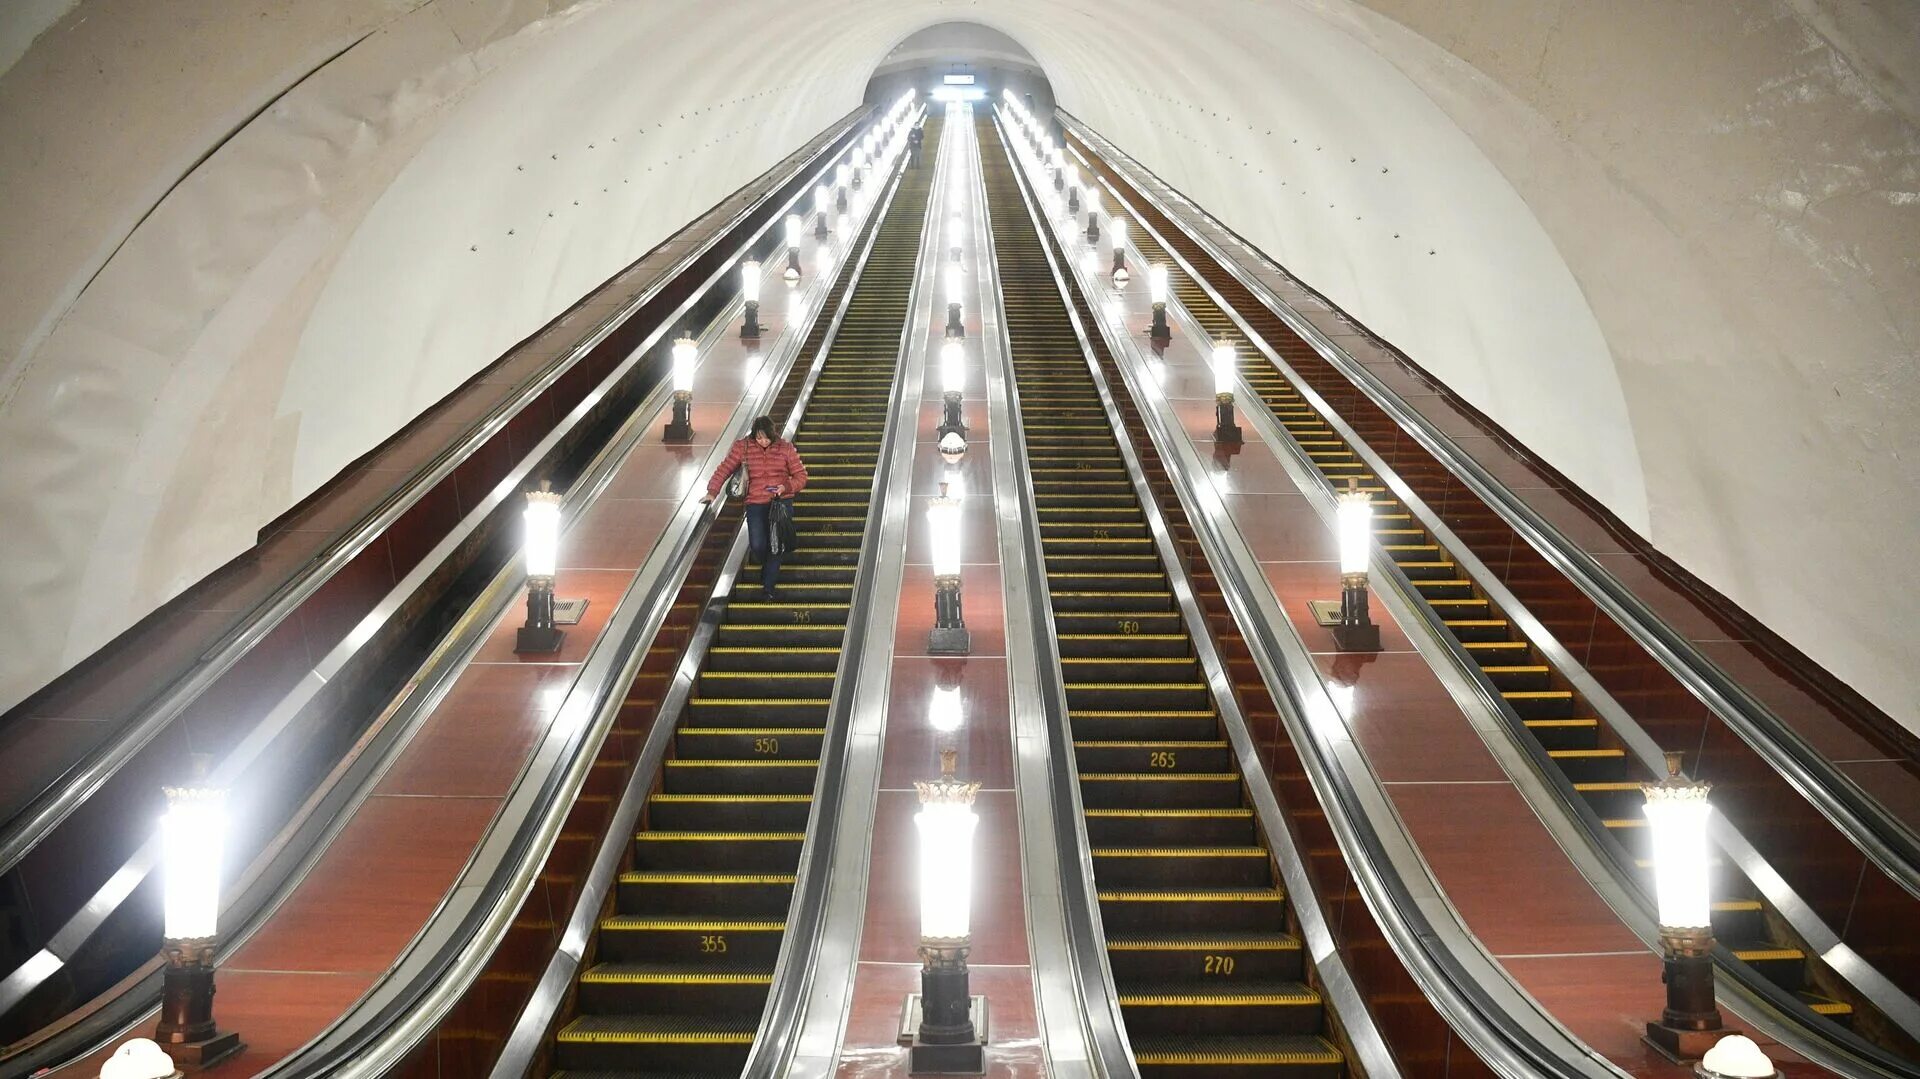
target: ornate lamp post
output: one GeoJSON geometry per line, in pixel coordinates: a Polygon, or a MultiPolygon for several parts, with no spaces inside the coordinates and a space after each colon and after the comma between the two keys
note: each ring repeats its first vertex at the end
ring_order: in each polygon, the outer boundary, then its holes
{"type": "Polygon", "coordinates": [[[948,217],[946,229],[951,261],[958,263],[962,257],[965,226],[960,214],[956,211],[948,217]]]}
{"type": "Polygon", "coordinates": [[[1148,266],[1148,281],[1153,314],[1150,338],[1156,344],[1164,345],[1170,342],[1170,330],[1167,320],[1166,307],[1169,289],[1168,270],[1164,264],[1153,263],[1148,266]]]}
{"type": "Polygon", "coordinates": [[[982,1071],[985,1046],[978,1030],[985,1020],[985,999],[976,1001],[970,993],[968,966],[974,834],[978,818],[972,807],[980,784],[955,778],[956,751],[950,748],[941,751],[941,776],[936,780],[916,783],[921,808],[915,817],[919,851],[921,993],[907,1005],[910,1018],[918,1010],[910,1054],[911,1073],[982,1071]],[[976,1024],[976,1005],[981,1023],[976,1024]]]}
{"type": "Polygon", "coordinates": [[[1077,214],[1080,209],[1080,182],[1077,166],[1067,165],[1065,169],[1067,180],[1067,210],[1069,214],[1077,214]]]}
{"type": "Polygon", "coordinates": [[[932,552],[931,557],[935,588],[935,624],[929,635],[929,655],[964,655],[970,653],[970,634],[964,623],[961,590],[962,545],[960,513],[962,502],[957,491],[949,494],[950,484],[942,481],[939,494],[930,501],[928,519],[932,552]]]}
{"type": "Polygon", "coordinates": [[[676,340],[672,348],[673,401],[670,421],[664,432],[664,440],[670,442],[691,442],[693,435],[690,420],[690,410],[697,357],[697,344],[691,337],[683,336],[676,340]]]}
{"type": "Polygon", "coordinates": [[[516,635],[515,653],[548,653],[558,651],[565,633],[555,625],[555,582],[561,521],[560,507],[562,496],[551,490],[548,482],[543,480],[540,490],[527,492],[527,504],[523,512],[525,569],[528,581],[526,622],[516,635]]]}
{"type": "Polygon", "coordinates": [[[758,321],[761,278],[761,264],[754,258],[741,263],[741,287],[744,304],[744,313],[740,336],[744,340],[756,339],[761,336],[763,328],[758,321]]]}
{"type": "Polygon", "coordinates": [[[802,218],[797,214],[789,214],[784,221],[784,235],[787,251],[787,266],[783,274],[784,280],[793,284],[801,279],[800,244],[804,226],[802,218]]]}
{"type": "Polygon", "coordinates": [[[823,184],[816,187],[814,192],[815,234],[816,241],[824,241],[829,234],[828,215],[831,207],[832,197],[829,187],[823,184]]]}
{"type": "Polygon", "coordinates": [[[1087,219],[1085,238],[1089,244],[1097,244],[1099,237],[1099,216],[1102,199],[1102,191],[1091,184],[1091,179],[1086,193],[1085,204],[1087,219]]]}
{"type": "Polygon", "coordinates": [[[1381,647],[1379,627],[1370,620],[1368,589],[1368,563],[1372,540],[1372,508],[1368,492],[1359,490],[1353,480],[1349,478],[1347,489],[1336,496],[1336,524],[1339,549],[1342,589],[1340,601],[1314,601],[1310,604],[1320,625],[1331,629],[1337,649],[1348,652],[1377,652],[1381,647]]]}
{"type": "Polygon", "coordinates": [[[851,184],[852,170],[851,165],[845,161],[836,166],[835,178],[836,196],[835,208],[837,212],[843,214],[848,212],[848,192],[851,184]]]}
{"type": "Polygon", "coordinates": [[[964,283],[962,268],[956,264],[949,264],[944,270],[948,319],[945,329],[945,337],[962,339],[966,336],[962,319],[962,306],[964,283]]]}
{"type": "MultiPolygon", "coordinates": [[[[1115,289],[1124,289],[1130,280],[1130,276],[1126,262],[1126,252],[1128,225],[1125,218],[1114,216],[1110,222],[1110,231],[1113,248],[1113,254],[1110,278],[1115,289]]],[[[1161,312],[1160,321],[1164,322],[1163,305],[1156,305],[1161,312]]]]}
{"type": "Polygon", "coordinates": [[[164,900],[164,971],[160,1017],[153,1038],[183,1070],[201,1070],[229,1057],[243,1047],[236,1032],[220,1032],[213,1018],[215,959],[226,816],[225,791],[205,784],[205,758],[198,758],[194,781],[187,786],[165,788],[168,809],[160,821],[162,883],[164,900]]]}
{"type": "Polygon", "coordinates": [[[1231,341],[1223,339],[1215,343],[1211,356],[1211,364],[1214,375],[1216,394],[1216,427],[1214,435],[1216,442],[1238,443],[1242,442],[1242,431],[1235,422],[1234,405],[1234,389],[1237,378],[1237,350],[1231,341]]]}
{"type": "Polygon", "coordinates": [[[944,419],[937,432],[943,437],[953,433],[964,437],[967,430],[963,414],[963,395],[965,383],[965,349],[959,339],[949,338],[941,345],[939,365],[943,391],[944,419]]]}
{"type": "Polygon", "coordinates": [[[1716,1040],[1723,1021],[1714,1000],[1708,824],[1711,814],[1710,783],[1688,779],[1681,774],[1682,753],[1666,753],[1667,777],[1642,786],[1649,829],[1666,990],[1666,1004],[1659,1021],[1647,1023],[1645,1039],[1650,1045],[1676,1060],[1699,1060],[1716,1040]]]}

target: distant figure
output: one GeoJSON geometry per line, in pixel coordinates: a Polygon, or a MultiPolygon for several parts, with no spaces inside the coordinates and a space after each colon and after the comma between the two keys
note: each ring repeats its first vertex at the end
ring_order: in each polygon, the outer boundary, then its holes
{"type": "Polygon", "coordinates": [[[919,167],[921,152],[924,136],[922,124],[917,124],[911,128],[908,136],[910,156],[909,167],[919,167]]]}
{"type": "Polygon", "coordinates": [[[771,553],[770,507],[775,500],[785,501],[791,510],[791,499],[805,487],[808,477],[804,463],[793,444],[780,438],[770,416],[760,416],[753,421],[749,437],[736,441],[710,480],[701,502],[706,504],[716,497],[729,476],[742,465],[746,468],[745,508],[751,556],[760,561],[763,596],[769,602],[777,600],[776,584],[783,555],[771,553]]]}

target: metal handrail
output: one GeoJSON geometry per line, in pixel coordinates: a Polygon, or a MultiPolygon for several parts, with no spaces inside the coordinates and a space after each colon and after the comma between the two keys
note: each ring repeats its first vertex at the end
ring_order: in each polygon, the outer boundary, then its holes
{"type": "MultiPolygon", "coordinates": [[[[1910,894],[1920,899],[1920,833],[1889,813],[1883,805],[1657,613],[1592,556],[1496,479],[1487,468],[1452,442],[1430,419],[1408,406],[1383,380],[1347,353],[1208,238],[1162,207],[1163,215],[1263,303],[1468,488],[1726,724],[1888,876],[1910,894]]],[[[1061,116],[1078,136],[1101,143],[1105,153],[1138,164],[1062,109],[1061,116]]]]}
{"type": "MultiPolygon", "coordinates": [[[[1304,398],[1390,488],[1508,617],[1516,622],[1556,668],[1562,670],[1640,760],[1664,764],[1657,745],[1633,717],[1571,659],[1552,636],[1452,533],[1405,483],[1249,325],[1169,246],[1167,252],[1287,378],[1295,382],[1304,398]]],[[[1651,899],[1623,850],[1527,731],[1517,714],[1449,633],[1442,632],[1437,641],[1490,715],[1502,722],[1537,785],[1554,790],[1555,808],[1571,808],[1574,842],[1584,844],[1616,883],[1616,892],[1629,906],[1608,900],[1644,940],[1653,943],[1651,899]]],[[[1864,999],[1910,1036],[1920,1036],[1920,1004],[1852,953],[1818,914],[1773,870],[1728,820],[1718,817],[1713,838],[1759,887],[1785,921],[1864,999]]],[[[1774,1035],[1808,1055],[1892,1075],[1912,1074],[1910,1064],[1822,1017],[1722,949],[1719,977],[1724,988],[1742,999],[1758,1021],[1770,1024],[1774,1035]]],[[[1376,556],[1382,578],[1393,582],[1422,625],[1438,626],[1438,620],[1392,560],[1376,556]]],[[[1319,473],[1277,425],[1269,433],[1315,477],[1319,473]]],[[[1139,192],[1170,220],[1177,220],[1148,190],[1139,192]]],[[[1248,415],[1257,423],[1272,423],[1271,414],[1262,409],[1248,415]]],[[[1123,193],[1108,184],[1119,206],[1131,206],[1123,193]]],[[[1158,239],[1158,231],[1143,220],[1145,232],[1158,239]]]]}
{"type": "MultiPolygon", "coordinates": [[[[529,893],[591,767],[593,754],[588,751],[618,719],[624,690],[641,664],[657,629],[666,619],[678,590],[678,575],[671,581],[657,582],[620,645],[608,646],[617,627],[612,624],[579,676],[593,696],[578,711],[592,710],[593,723],[578,725],[598,732],[591,742],[579,741],[562,758],[571,761],[564,786],[549,782],[532,804],[540,809],[516,831],[513,855],[486,878],[486,896],[472,904],[460,923],[439,932],[440,950],[410,978],[404,992],[362,1022],[350,1016],[295,1057],[265,1074],[271,1076],[375,1076],[396,1065],[456,1005],[460,993],[479,976],[529,893]]],[[[660,766],[676,724],[656,720],[634,769],[634,784],[648,784],[660,766]]],[[[698,514],[701,527],[675,547],[674,564],[687,567],[722,505],[718,499],[698,514]]],[[[745,415],[756,415],[775,399],[784,380],[769,380],[745,415]]],[[[727,584],[736,575],[745,547],[737,537],[719,584],[727,584]]],[[[561,952],[576,959],[584,948],[586,934],[575,935],[571,922],[561,952]]],[[[683,702],[690,677],[684,662],[675,686],[683,702]]],[[[852,289],[833,315],[836,334],[852,289]]],[[[877,204],[870,217],[876,237],[883,206],[877,204]]],[[[817,361],[808,376],[802,403],[818,375],[817,361]]],[[[555,725],[564,723],[566,710],[575,708],[572,694],[555,725]]],[[[786,431],[790,434],[803,405],[797,405],[786,431]]],[[[575,915],[585,908],[586,888],[575,915]]],[[[596,869],[606,854],[596,855],[596,869]]]]}
{"type": "MultiPolygon", "coordinates": [[[[223,941],[223,955],[238,950],[313,867],[389,763],[388,755],[443,697],[457,671],[485,639],[489,627],[515,596],[522,577],[518,565],[504,566],[425,665],[429,673],[383,716],[371,745],[331,778],[329,791],[296,827],[296,842],[286,843],[230,902],[226,916],[237,914],[242,928],[223,941]]],[[[487,519],[501,499],[517,489],[563,435],[593,405],[599,394],[591,394],[534,449],[516,470],[382,601],[381,610],[397,607],[442,556],[487,519]]],[[[615,466],[644,434],[645,420],[663,407],[670,388],[662,384],[630,416],[620,432],[599,451],[570,491],[565,511],[571,521],[610,483],[615,466]]],[[[113,1033],[150,1006],[158,976],[124,987],[99,1018],[55,1037],[58,1045],[89,1034],[96,1038],[113,1033]]],[[[730,264],[714,271],[636,348],[608,381],[625,376],[673,325],[733,272],[730,264]]],[[[698,513],[674,549],[649,555],[649,566],[682,558],[691,538],[708,528],[719,509],[717,504],[698,513]]],[[[64,929],[80,940],[91,934],[132,890],[128,885],[111,904],[92,903],[83,913],[87,926],[64,929]]],[[[150,870],[151,857],[143,848],[119,877],[150,870]]],[[[741,245],[748,249],[779,224],[778,212],[741,245]]],[[[618,621],[611,623],[593,655],[622,628],[618,621]]],[[[831,149],[857,121],[849,122],[825,142],[831,149]]],[[[743,429],[753,409],[736,410],[735,427],[743,429]]],[[[768,401],[778,380],[772,378],[758,396],[768,401]]],[[[628,611],[644,570],[620,607],[628,611]]],[[[32,1048],[38,1057],[52,1051],[36,1043],[32,1048]]],[[[785,205],[806,195],[805,184],[785,205]]],[[[591,671],[592,655],[581,677],[591,671]]],[[[445,905],[433,918],[445,917],[445,905]]],[[[521,797],[519,784],[510,797],[521,797]]],[[[557,718],[553,730],[566,726],[557,718]]]]}
{"type": "MultiPolygon", "coordinates": [[[[116,735],[0,827],[0,875],[11,871],[29,852],[302,604],[473,453],[500,432],[527,405],[537,399],[591,351],[707,253],[761,205],[753,201],[681,256],[642,292],[612,312],[568,352],[467,431],[327,549],[286,580],[255,607],[247,620],[197,659],[193,668],[169,687],[116,735]]],[[[781,177],[775,189],[813,168],[823,155],[831,155],[842,134],[835,134],[781,177]]],[[[858,121],[843,116],[841,133],[858,121]]]]}
{"type": "MultiPolygon", "coordinates": [[[[1264,610],[1254,597],[1271,594],[1242,541],[1228,533],[1197,497],[1202,482],[1194,480],[1181,449],[1186,443],[1160,410],[1143,404],[1152,400],[1130,364],[1115,364],[1136,403],[1146,435],[1157,449],[1201,548],[1222,585],[1223,593],[1319,799],[1362,897],[1401,964],[1460,1038],[1490,1067],[1504,1076],[1615,1077],[1625,1075],[1532,1005],[1491,960],[1442,899],[1423,865],[1417,881],[1409,876],[1419,857],[1377,786],[1365,791],[1356,777],[1366,766],[1342,755],[1322,723],[1308,722],[1309,713],[1338,714],[1311,666],[1291,670],[1282,663],[1302,650],[1285,645],[1274,626],[1285,617],[1264,610]],[[1514,1017],[1530,1009],[1538,1021],[1523,1024],[1514,1017]]],[[[1116,359],[1133,346],[1101,323],[1098,331],[1116,359]]],[[[1249,788],[1258,786],[1261,772],[1248,773],[1249,788]]]]}
{"type": "MultiPolygon", "coordinates": [[[[1034,523],[1022,533],[1028,618],[1033,642],[1042,652],[1034,666],[1038,701],[1045,717],[1054,847],[1060,854],[1060,888],[1074,992],[1095,1075],[1111,1079],[1137,1079],[1139,1073],[1125,1028],[1105,947],[1071,730],[1065,686],[1057,654],[1058,630],[1051,604],[1043,601],[1049,592],[1032,475],[1024,435],[1024,416],[1017,389],[1006,394],[1009,458],[1018,488],[1022,520],[1034,523]]],[[[999,266],[990,220],[983,230],[989,265],[999,266]]],[[[1022,199],[1033,210],[1016,165],[1011,170],[1022,199]]],[[[1007,326],[998,289],[993,302],[1003,310],[999,325],[1007,326]]]]}

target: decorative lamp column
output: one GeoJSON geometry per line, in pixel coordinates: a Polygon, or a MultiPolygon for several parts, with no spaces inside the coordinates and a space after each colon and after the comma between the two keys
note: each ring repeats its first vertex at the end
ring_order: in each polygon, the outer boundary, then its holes
{"type": "Polygon", "coordinates": [[[947,223],[947,235],[951,261],[958,263],[962,257],[965,226],[960,213],[956,212],[949,216],[947,223]]]}
{"type": "Polygon", "coordinates": [[[1069,214],[1077,214],[1080,209],[1080,182],[1077,166],[1068,165],[1065,170],[1067,178],[1067,210],[1069,214]]]}
{"type": "Polygon", "coordinates": [[[1086,239],[1089,244],[1096,244],[1099,239],[1099,215],[1102,198],[1102,192],[1091,184],[1091,177],[1084,202],[1087,216],[1086,239]]]}
{"type": "Polygon", "coordinates": [[[1667,777],[1643,786],[1651,849],[1667,1001],[1659,1022],[1647,1024],[1645,1041],[1674,1060],[1699,1060],[1717,1039],[1723,1021],[1714,1000],[1708,825],[1711,814],[1710,783],[1688,779],[1681,774],[1682,753],[1666,753],[1667,777]]]}
{"type": "Polygon", "coordinates": [[[758,339],[763,329],[758,321],[761,275],[761,263],[751,259],[741,265],[741,286],[744,303],[744,315],[740,337],[744,340],[758,339]]]}
{"type": "Polygon", "coordinates": [[[1336,526],[1339,549],[1342,589],[1340,601],[1313,601],[1310,605],[1320,625],[1331,630],[1337,649],[1346,652],[1378,652],[1381,647],[1380,629],[1370,618],[1368,588],[1368,564],[1372,541],[1372,507],[1369,493],[1358,488],[1354,480],[1348,479],[1347,489],[1336,495],[1336,526]]]}
{"type": "Polygon", "coordinates": [[[1065,165],[1062,151],[1057,147],[1049,147],[1049,157],[1053,174],[1053,187],[1056,193],[1062,192],[1065,185],[1065,165]]]}
{"type": "Polygon", "coordinates": [[[984,1043],[979,1031],[985,1024],[985,1000],[971,997],[968,970],[974,832],[978,821],[973,805],[980,784],[955,777],[956,749],[941,750],[941,776],[936,780],[916,783],[921,808],[915,817],[919,851],[921,993],[906,1006],[912,1035],[910,1073],[981,1073],[984,1063],[984,1043]]]}
{"type": "Polygon", "coordinates": [[[943,482],[938,495],[932,499],[928,511],[932,566],[935,586],[935,624],[929,635],[929,655],[964,655],[970,653],[970,634],[964,623],[961,590],[962,541],[961,536],[961,500],[956,493],[949,494],[949,483],[943,482]]]}
{"type": "Polygon", "coordinates": [[[837,213],[843,214],[849,211],[848,192],[851,182],[852,169],[848,163],[842,162],[836,167],[835,178],[836,195],[835,208],[837,213]]]}
{"type": "Polygon", "coordinates": [[[1170,330],[1167,320],[1166,308],[1169,291],[1169,277],[1167,267],[1159,263],[1151,263],[1148,268],[1148,280],[1150,297],[1152,302],[1152,323],[1150,331],[1150,339],[1157,344],[1164,345],[1170,342],[1170,330]]]}
{"type": "Polygon", "coordinates": [[[555,582],[561,521],[561,494],[552,491],[548,481],[543,481],[540,490],[527,492],[527,504],[523,512],[525,569],[527,577],[527,617],[516,638],[515,653],[551,653],[559,650],[564,634],[555,624],[555,582]]]}
{"type": "MultiPolygon", "coordinates": [[[[1128,226],[1125,218],[1114,216],[1110,223],[1110,232],[1113,248],[1113,256],[1110,276],[1113,286],[1117,289],[1124,289],[1128,284],[1130,277],[1126,261],[1126,253],[1128,226]]],[[[1163,305],[1159,305],[1161,316],[1160,321],[1164,322],[1163,305]]]]}
{"type": "Polygon", "coordinates": [[[216,945],[226,818],[225,791],[205,783],[205,757],[196,757],[194,779],[188,786],[164,788],[168,807],[160,822],[165,961],[160,1016],[153,1038],[182,1070],[197,1071],[225,1059],[243,1048],[237,1033],[219,1031],[213,1017],[216,945]]]}
{"type": "Polygon", "coordinates": [[[1233,342],[1223,339],[1216,342],[1211,353],[1211,359],[1216,391],[1216,428],[1214,433],[1215,441],[1238,444],[1242,441],[1242,431],[1235,422],[1234,405],[1234,389],[1237,379],[1237,351],[1233,342]]]}
{"type": "Polygon", "coordinates": [[[804,226],[802,218],[797,214],[789,214],[784,221],[785,240],[787,249],[787,266],[783,274],[784,280],[790,283],[798,282],[801,278],[800,245],[804,226]]]}
{"type": "Polygon", "coordinates": [[[967,430],[964,420],[962,406],[965,383],[965,350],[960,340],[950,338],[941,345],[939,363],[943,392],[944,413],[943,422],[937,430],[943,439],[949,434],[965,435],[967,430]]]}
{"type": "Polygon", "coordinates": [[[673,402],[670,421],[664,432],[664,440],[670,442],[691,442],[693,435],[690,419],[690,409],[697,356],[697,344],[691,337],[683,336],[675,341],[671,351],[672,365],[673,402]]]}
{"type": "Polygon", "coordinates": [[[965,338],[965,332],[962,317],[962,307],[964,279],[961,267],[950,263],[945,270],[945,288],[948,312],[948,319],[944,334],[949,338],[965,338]]]}
{"type": "Polygon", "coordinates": [[[816,218],[814,233],[817,241],[824,241],[829,233],[828,217],[833,197],[828,186],[823,184],[816,187],[814,194],[814,210],[816,218]]]}
{"type": "Polygon", "coordinates": [[[864,147],[855,147],[852,153],[852,186],[855,190],[861,188],[863,184],[863,176],[867,163],[867,153],[864,147]]]}

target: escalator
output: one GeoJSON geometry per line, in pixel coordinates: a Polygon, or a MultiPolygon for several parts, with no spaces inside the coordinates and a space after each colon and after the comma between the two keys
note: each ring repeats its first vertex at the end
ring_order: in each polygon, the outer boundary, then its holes
{"type": "MultiPolygon", "coordinates": [[[[601,920],[573,1002],[573,1017],[557,1034],[552,1063],[566,1074],[736,1075],[747,1061],[779,956],[806,830],[850,607],[917,261],[932,169],[930,160],[905,174],[829,345],[823,317],[802,356],[827,352],[793,438],[806,459],[810,480],[794,501],[798,538],[773,601],[762,598],[756,573],[744,567],[731,592],[621,874],[611,909],[601,920]]],[[[925,145],[937,148],[939,120],[930,119],[925,145]]],[[[799,378],[775,412],[795,407],[799,378]]]]}
{"type": "MultiPolygon", "coordinates": [[[[1301,940],[1291,931],[1290,911],[1161,559],[1071,321],[1005,155],[983,154],[990,224],[999,263],[1014,385],[1032,480],[1106,950],[1127,1034],[1143,1077],[1220,1077],[1253,1073],[1313,1077],[1344,1075],[1346,1055],[1331,1041],[1327,1008],[1308,978],[1301,940]]],[[[982,145],[997,144],[990,116],[978,118],[982,145]]]]}
{"type": "MultiPolygon", "coordinates": [[[[1645,770],[1587,707],[1579,695],[1379,479],[1348,443],[1309,405],[1288,377],[1256,351],[1242,350],[1249,358],[1240,374],[1332,488],[1365,490],[1371,496],[1375,539],[1541,747],[1632,860],[1649,895],[1653,892],[1646,820],[1640,809],[1645,770]]],[[[1720,863],[1714,884],[1713,929],[1716,938],[1731,954],[1826,1019],[1847,1024],[1856,1010],[1839,996],[1845,992],[1809,955],[1778,917],[1770,917],[1753,883],[1732,867],[1720,863]]],[[[1241,327],[1171,258],[1147,228],[1131,233],[1145,261],[1167,266],[1171,293],[1212,340],[1239,338],[1241,327]]],[[[1264,307],[1252,306],[1238,313],[1271,345],[1292,339],[1283,322],[1264,307]]],[[[1158,218],[1148,218],[1193,266],[1206,257],[1197,247],[1158,218]]],[[[1359,436],[1380,445],[1394,445],[1395,431],[1355,428],[1359,436]]],[[[1463,542],[1473,545],[1473,517],[1451,523],[1463,542]]]]}

